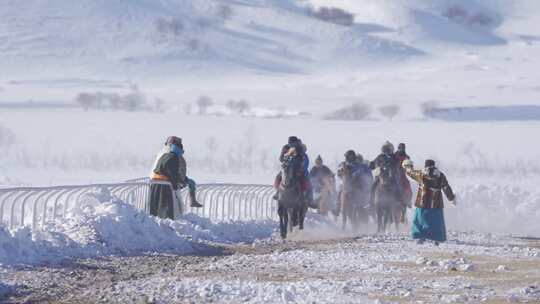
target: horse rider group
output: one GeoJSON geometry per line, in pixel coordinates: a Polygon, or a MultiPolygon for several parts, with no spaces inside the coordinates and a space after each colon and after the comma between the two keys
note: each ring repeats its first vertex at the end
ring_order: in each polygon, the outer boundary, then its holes
{"type": "MultiPolygon", "coordinates": [[[[401,204],[401,222],[406,221],[406,209],[411,208],[412,190],[408,177],[417,182],[419,186],[415,203],[416,207],[412,224],[412,237],[422,244],[426,239],[434,241],[436,245],[446,240],[446,231],[443,212],[444,206],[442,192],[455,205],[455,196],[444,174],[437,169],[433,160],[426,160],[424,170],[415,170],[408,154],[404,143],[400,143],[396,152],[393,144],[387,141],[382,145],[380,154],[372,161],[367,161],[353,150],[345,152],[345,160],[339,165],[337,176],[343,180],[345,172],[350,172],[353,186],[363,192],[363,202],[368,204],[368,208],[374,208],[373,204],[374,190],[381,184],[392,184],[388,189],[393,189],[390,194],[401,204]]],[[[320,193],[325,185],[325,180],[334,180],[334,173],[323,162],[321,155],[316,158],[315,165],[308,173],[309,161],[306,145],[296,136],[290,136],[287,144],[283,147],[279,158],[280,162],[287,161],[292,161],[296,169],[297,175],[301,181],[303,197],[307,205],[313,208],[321,207],[313,201],[313,191],[320,193]]],[[[277,190],[282,180],[279,173],[274,184],[277,190]]],[[[339,214],[340,203],[333,214],[339,214]]]]}
{"type": "MultiPolygon", "coordinates": [[[[410,159],[406,152],[406,147],[404,143],[399,144],[397,152],[394,152],[394,147],[390,142],[386,142],[382,147],[380,154],[371,162],[365,161],[362,155],[357,153],[353,150],[349,150],[344,154],[345,159],[339,166],[337,172],[338,177],[342,178],[346,168],[351,173],[355,186],[367,193],[370,193],[375,185],[380,181],[379,176],[383,176],[393,181],[398,185],[396,195],[404,206],[411,206],[410,202],[412,197],[412,192],[410,188],[410,184],[401,165],[404,160],[410,159]]],[[[313,192],[320,193],[325,184],[325,179],[332,179],[335,175],[330,168],[324,165],[322,157],[320,155],[315,159],[315,164],[308,173],[309,161],[306,145],[296,136],[290,136],[287,144],[283,147],[279,158],[280,162],[292,158],[298,176],[302,181],[304,197],[308,206],[316,208],[319,206],[313,202],[313,192]]],[[[273,185],[277,188],[281,180],[281,174],[278,174],[273,185]]],[[[333,211],[339,213],[339,209],[333,211]]],[[[372,195],[365,195],[369,198],[372,195]]]]}

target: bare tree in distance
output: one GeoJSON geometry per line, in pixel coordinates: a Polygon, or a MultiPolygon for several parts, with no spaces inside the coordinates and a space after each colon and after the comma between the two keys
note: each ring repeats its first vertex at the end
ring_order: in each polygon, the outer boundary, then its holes
{"type": "Polygon", "coordinates": [[[101,109],[103,108],[103,104],[108,98],[108,94],[107,94],[100,92],[92,93],[82,92],[77,95],[75,100],[86,112],[90,109],[101,109]]]}
{"type": "Polygon", "coordinates": [[[430,116],[433,112],[437,111],[440,107],[440,103],[437,101],[428,101],[426,102],[425,102],[420,105],[422,113],[425,116],[430,116]]]}
{"type": "Polygon", "coordinates": [[[371,106],[367,104],[359,102],[342,108],[334,111],[323,116],[323,119],[330,120],[364,120],[368,118],[372,111],[371,106]]]}
{"type": "Polygon", "coordinates": [[[229,5],[221,4],[217,7],[217,15],[221,20],[225,22],[232,18],[233,14],[233,10],[232,9],[229,5]]]}
{"type": "Polygon", "coordinates": [[[394,120],[393,119],[400,111],[400,106],[398,105],[385,105],[387,106],[382,106],[378,108],[379,113],[390,120],[394,120]]]}
{"type": "Polygon", "coordinates": [[[212,99],[210,97],[206,96],[201,96],[197,99],[196,103],[198,107],[199,112],[198,110],[199,115],[206,115],[208,107],[212,106],[214,103],[212,99]]]}
{"type": "Polygon", "coordinates": [[[248,102],[244,100],[234,101],[236,100],[229,100],[226,105],[228,109],[229,108],[232,111],[239,114],[242,114],[246,112],[250,109],[250,106],[248,102]]]}

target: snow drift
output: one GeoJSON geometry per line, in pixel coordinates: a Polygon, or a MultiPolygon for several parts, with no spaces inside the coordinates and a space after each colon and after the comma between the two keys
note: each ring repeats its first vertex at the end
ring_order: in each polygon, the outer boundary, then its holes
{"type": "Polygon", "coordinates": [[[87,258],[105,255],[130,255],[154,252],[181,254],[196,254],[201,243],[214,243],[225,244],[235,242],[251,242],[256,239],[269,237],[273,231],[273,224],[262,222],[234,222],[214,224],[208,220],[192,215],[186,215],[183,220],[174,221],[157,219],[137,210],[130,205],[117,201],[100,204],[94,207],[88,206],[83,210],[73,210],[67,219],[48,225],[42,230],[33,231],[29,228],[23,228],[12,231],[0,226],[0,265],[25,264],[57,263],[70,258],[87,258]]]}

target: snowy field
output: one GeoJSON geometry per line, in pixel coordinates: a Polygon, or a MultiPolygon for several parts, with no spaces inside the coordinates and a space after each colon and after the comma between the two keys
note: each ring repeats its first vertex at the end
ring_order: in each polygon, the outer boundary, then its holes
{"type": "Polygon", "coordinates": [[[408,238],[406,226],[402,232],[375,236],[370,226],[357,233],[341,232],[332,221],[311,215],[306,231],[283,243],[276,238],[274,222],[214,222],[189,214],[178,221],[158,220],[117,201],[71,212],[69,218],[50,224],[42,230],[0,228],[0,302],[91,303],[95,302],[186,303],[287,303],[464,303],[540,302],[540,188],[540,148],[535,141],[539,132],[540,76],[540,3],[535,0],[196,0],[79,0],[76,5],[70,0],[0,0],[0,188],[117,182],[148,175],[153,159],[168,135],[183,137],[190,176],[201,183],[271,183],[278,167],[277,154],[289,135],[298,135],[307,145],[311,160],[320,154],[333,171],[351,147],[368,159],[376,157],[383,141],[405,142],[415,164],[420,167],[426,158],[435,159],[457,194],[458,206],[445,209],[450,241],[440,246],[418,246],[408,238]],[[338,7],[354,15],[350,27],[316,17],[324,6],[338,7]],[[383,106],[399,107],[391,120],[379,109],[383,106]],[[347,116],[356,104],[356,120],[347,116]]]}

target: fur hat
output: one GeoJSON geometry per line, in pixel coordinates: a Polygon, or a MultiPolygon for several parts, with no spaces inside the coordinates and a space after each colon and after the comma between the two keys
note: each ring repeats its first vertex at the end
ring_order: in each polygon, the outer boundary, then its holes
{"type": "Polygon", "coordinates": [[[434,160],[430,159],[427,159],[425,162],[425,167],[427,168],[431,167],[435,167],[436,164],[434,160]]]}
{"type": "Polygon", "coordinates": [[[382,153],[389,154],[394,153],[394,148],[393,144],[388,141],[387,141],[382,145],[381,150],[382,153]]]}
{"type": "Polygon", "coordinates": [[[288,144],[291,145],[298,143],[299,141],[298,137],[294,136],[290,136],[288,139],[288,144]]]}
{"type": "Polygon", "coordinates": [[[345,153],[344,157],[345,156],[346,161],[351,162],[356,161],[357,157],[356,152],[353,150],[349,150],[345,153]]]}

